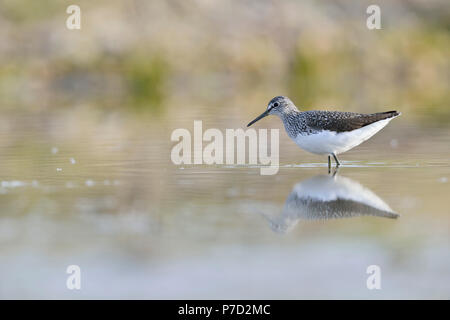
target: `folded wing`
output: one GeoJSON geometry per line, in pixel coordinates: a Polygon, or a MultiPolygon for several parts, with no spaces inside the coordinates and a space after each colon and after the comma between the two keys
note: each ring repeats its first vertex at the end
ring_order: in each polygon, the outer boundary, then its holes
{"type": "Polygon", "coordinates": [[[380,113],[368,114],[364,114],[348,112],[328,111],[316,111],[313,113],[308,111],[306,112],[307,124],[308,126],[314,129],[321,130],[327,130],[337,132],[343,132],[355,130],[371,124],[381,120],[392,118],[401,114],[396,111],[389,111],[380,113]]]}

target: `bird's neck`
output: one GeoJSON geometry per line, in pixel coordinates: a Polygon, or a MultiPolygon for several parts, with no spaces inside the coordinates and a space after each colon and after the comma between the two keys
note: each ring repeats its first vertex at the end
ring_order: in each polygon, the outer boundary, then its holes
{"type": "Polygon", "coordinates": [[[290,108],[284,112],[279,115],[281,119],[284,124],[286,131],[291,138],[295,139],[299,131],[303,127],[303,123],[301,118],[301,113],[298,109],[294,108],[290,108]]]}
{"type": "Polygon", "coordinates": [[[290,106],[285,108],[284,107],[283,114],[287,115],[291,115],[293,114],[295,115],[300,113],[300,111],[294,106],[290,106]]]}

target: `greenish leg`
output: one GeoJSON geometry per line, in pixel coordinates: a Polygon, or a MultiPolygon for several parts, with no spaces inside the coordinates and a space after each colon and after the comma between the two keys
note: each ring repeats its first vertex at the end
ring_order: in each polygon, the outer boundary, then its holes
{"type": "Polygon", "coordinates": [[[331,157],[332,156],[328,155],[328,172],[330,175],[331,171],[331,157]]]}
{"type": "Polygon", "coordinates": [[[332,177],[335,177],[337,174],[339,169],[338,165],[335,169],[334,173],[333,173],[332,177]]]}
{"type": "Polygon", "coordinates": [[[336,155],[334,153],[332,154],[336,163],[337,167],[340,166],[340,163],[336,155]]]}

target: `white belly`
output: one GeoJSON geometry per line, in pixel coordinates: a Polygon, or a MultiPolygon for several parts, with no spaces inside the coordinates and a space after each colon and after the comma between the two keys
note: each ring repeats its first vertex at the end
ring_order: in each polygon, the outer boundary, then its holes
{"type": "Polygon", "coordinates": [[[333,153],[337,154],[345,152],[360,144],[371,137],[389,123],[393,118],[385,119],[352,131],[343,132],[337,133],[333,131],[325,130],[315,134],[306,135],[298,134],[294,140],[298,146],[309,152],[317,154],[329,154],[333,153]]]}

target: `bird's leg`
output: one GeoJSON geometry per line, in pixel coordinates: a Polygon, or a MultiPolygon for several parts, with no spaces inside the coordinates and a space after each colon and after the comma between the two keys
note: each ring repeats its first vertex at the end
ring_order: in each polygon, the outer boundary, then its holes
{"type": "Polygon", "coordinates": [[[334,173],[333,173],[332,177],[335,178],[338,172],[339,168],[338,165],[335,169],[334,173]]]}
{"type": "Polygon", "coordinates": [[[328,172],[330,175],[331,171],[331,157],[332,156],[328,155],[328,172]]]}
{"type": "Polygon", "coordinates": [[[340,165],[340,163],[335,153],[332,153],[332,154],[334,158],[336,163],[336,167],[339,167],[340,165]]]}

